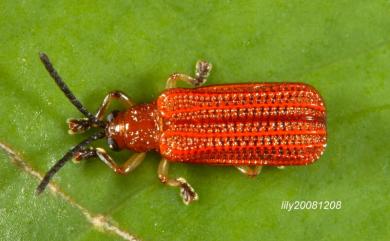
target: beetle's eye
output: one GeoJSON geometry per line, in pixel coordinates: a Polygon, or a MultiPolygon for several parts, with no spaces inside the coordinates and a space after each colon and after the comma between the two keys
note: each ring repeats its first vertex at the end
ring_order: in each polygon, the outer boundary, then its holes
{"type": "Polygon", "coordinates": [[[117,144],[113,138],[109,137],[108,136],[107,141],[110,149],[111,149],[115,151],[119,151],[119,148],[117,144]]]}
{"type": "Polygon", "coordinates": [[[118,115],[119,111],[115,110],[113,111],[108,115],[107,116],[107,121],[111,122],[114,118],[118,115]]]}

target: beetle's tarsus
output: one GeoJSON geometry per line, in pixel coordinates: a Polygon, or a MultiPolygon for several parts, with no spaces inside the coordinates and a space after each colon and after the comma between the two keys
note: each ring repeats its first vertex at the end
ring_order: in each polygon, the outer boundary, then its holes
{"type": "Polygon", "coordinates": [[[77,119],[73,118],[69,118],[66,122],[68,125],[68,129],[69,127],[68,133],[72,135],[74,134],[78,134],[83,133],[89,129],[90,129],[92,124],[90,120],[87,118],[81,118],[77,119]]]}
{"type": "Polygon", "coordinates": [[[196,64],[195,76],[195,80],[193,84],[196,87],[198,87],[202,85],[206,82],[209,75],[212,69],[212,64],[205,61],[199,60],[196,64]]]}
{"type": "Polygon", "coordinates": [[[96,149],[92,147],[88,147],[86,148],[81,150],[77,152],[75,152],[72,161],[75,163],[79,163],[83,160],[97,157],[96,149]]]}
{"type": "Polygon", "coordinates": [[[193,188],[185,179],[180,177],[181,178],[177,178],[176,180],[181,183],[180,188],[180,195],[182,198],[184,204],[189,205],[190,203],[199,199],[199,197],[198,195],[193,188]]]}

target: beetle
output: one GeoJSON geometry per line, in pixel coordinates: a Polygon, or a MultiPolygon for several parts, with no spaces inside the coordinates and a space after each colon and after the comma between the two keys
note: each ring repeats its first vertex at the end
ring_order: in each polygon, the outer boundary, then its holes
{"type": "Polygon", "coordinates": [[[262,166],[273,166],[306,165],[312,163],[320,157],[324,151],[327,142],[326,113],[324,102],[318,91],[308,84],[279,82],[214,85],[201,87],[206,81],[212,68],[210,63],[201,60],[196,63],[195,77],[182,74],[172,74],[166,82],[166,90],[161,93],[156,100],[145,104],[137,104],[121,91],[112,91],[105,97],[96,114],[89,112],[73,94],[54,68],[46,54],[40,52],[40,59],[55,82],[70,101],[86,117],[67,120],[70,134],[80,134],[94,127],[100,130],[71,149],[48,171],[37,188],[38,195],[43,191],[55,173],[68,161],[73,158],[76,162],[97,157],[116,173],[125,174],[135,169],[144,160],[147,151],[157,151],[163,156],[158,168],[158,177],[163,184],[179,188],[183,202],[187,204],[198,199],[198,195],[184,177],[172,178],[168,175],[169,163],[174,162],[234,166],[241,172],[249,176],[255,176],[260,173],[262,166]],[[103,148],[89,146],[92,142],[106,137],[110,149],[115,151],[127,149],[135,152],[123,165],[118,165],[103,148]],[[123,111],[113,111],[106,115],[109,105],[114,99],[126,106],[123,111]],[[195,88],[176,88],[177,81],[183,81],[195,88]]]}

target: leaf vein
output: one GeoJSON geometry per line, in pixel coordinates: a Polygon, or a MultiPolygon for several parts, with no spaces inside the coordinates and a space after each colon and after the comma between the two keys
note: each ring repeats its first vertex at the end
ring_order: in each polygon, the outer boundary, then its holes
{"type": "MultiPolygon", "coordinates": [[[[99,231],[104,232],[109,232],[114,234],[120,237],[125,240],[134,241],[140,240],[133,235],[122,229],[111,221],[109,221],[107,217],[101,214],[95,214],[90,211],[85,207],[78,203],[70,196],[62,191],[56,184],[50,183],[48,186],[49,190],[58,197],[62,198],[65,202],[70,204],[73,207],[79,210],[90,224],[99,231]]],[[[3,142],[0,142],[0,148],[11,158],[11,162],[32,176],[39,180],[43,180],[43,175],[37,171],[32,168],[21,156],[8,145],[3,142]]]]}

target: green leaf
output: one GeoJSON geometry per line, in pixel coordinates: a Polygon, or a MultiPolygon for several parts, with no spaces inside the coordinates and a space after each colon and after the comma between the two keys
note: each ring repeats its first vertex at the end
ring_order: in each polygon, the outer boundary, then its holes
{"type": "MultiPolygon", "coordinates": [[[[1,93],[0,158],[0,240],[121,240],[126,235],[144,240],[385,240],[390,237],[389,139],[390,101],[390,1],[114,1],[51,1],[5,1],[0,2],[0,89],[1,93]],[[184,206],[178,195],[178,190],[161,185],[155,175],[160,156],[150,152],[142,165],[128,176],[117,176],[98,160],[91,160],[78,165],[68,163],[53,180],[57,189],[36,197],[33,192],[41,176],[71,147],[87,136],[67,136],[66,118],[81,116],[53,83],[38,59],[38,51],[46,52],[74,93],[93,112],[107,92],[116,89],[123,91],[140,103],[154,100],[164,88],[166,78],[173,72],[192,74],[196,59],[206,59],[215,65],[207,84],[237,83],[251,81],[300,81],[312,84],[320,91],[327,105],[329,140],[325,155],[313,165],[302,167],[289,167],[284,170],[266,167],[258,178],[248,178],[233,168],[178,164],[172,165],[171,175],[185,176],[200,195],[200,201],[190,206],[184,206]],[[342,201],[340,210],[281,210],[283,200],[342,201]]],[[[114,155],[116,159],[125,160],[130,153],[125,151],[114,155]]],[[[103,140],[99,145],[107,147],[103,140]]]]}

